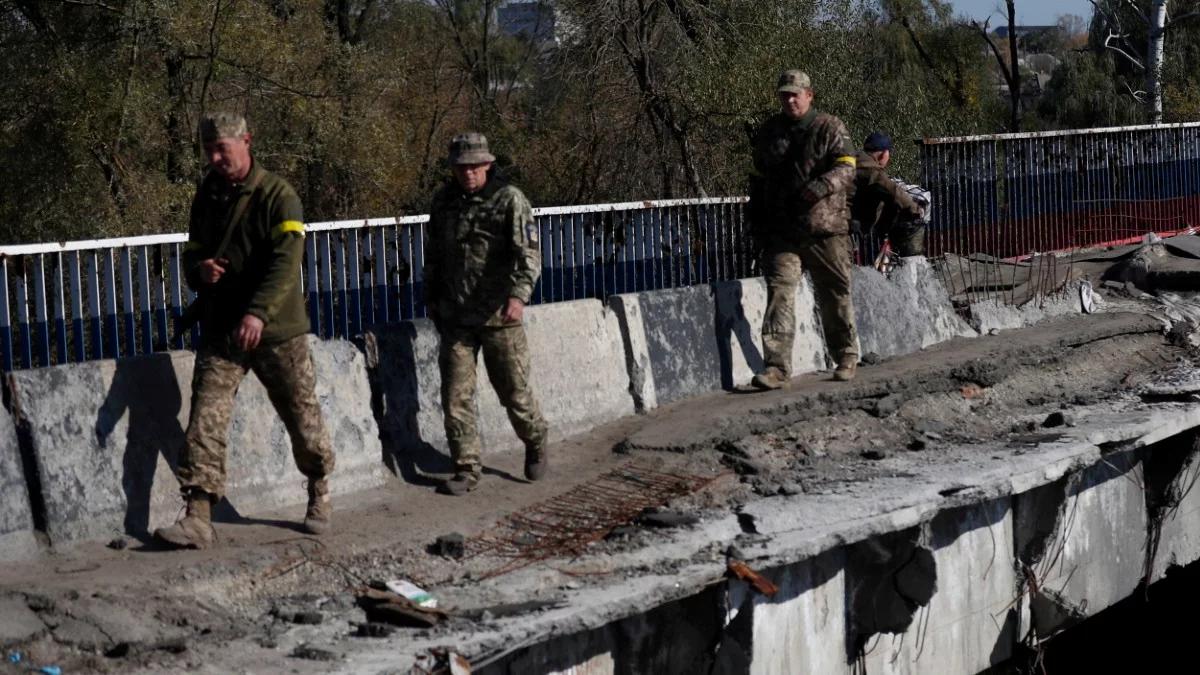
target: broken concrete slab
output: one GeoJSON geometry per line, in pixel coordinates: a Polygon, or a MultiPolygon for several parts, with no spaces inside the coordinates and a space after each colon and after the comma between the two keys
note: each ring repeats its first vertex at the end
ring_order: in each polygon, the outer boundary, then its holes
{"type": "MultiPolygon", "coordinates": [[[[27,428],[46,511],[46,528],[52,544],[123,534],[143,535],[176,519],[180,505],[178,482],[174,476],[187,424],[194,354],[175,352],[116,360],[106,360],[13,372],[14,408],[27,428]]],[[[229,508],[243,514],[306,501],[302,475],[295,469],[288,436],[258,378],[248,375],[239,389],[229,435],[227,502],[218,507],[218,517],[230,517],[229,508]]],[[[337,454],[337,468],[330,480],[334,495],[381,485],[387,480],[376,424],[371,413],[371,396],[362,353],[346,341],[319,341],[310,337],[316,374],[318,399],[337,454]]]]}
{"type": "Polygon", "coordinates": [[[917,611],[914,622],[903,634],[879,635],[866,659],[868,672],[912,673],[941,672],[967,673],[984,671],[1011,658],[1019,637],[1017,633],[1017,611],[1013,609],[1016,581],[1013,565],[1009,561],[1007,543],[1012,541],[1014,530],[1009,499],[995,499],[976,505],[945,510],[925,524],[923,540],[932,550],[938,586],[926,605],[917,611]]]}
{"type": "Polygon", "coordinates": [[[872,268],[855,267],[852,290],[861,354],[875,353],[883,357],[909,353],[957,337],[972,337],[978,334],[954,310],[947,292],[928,261],[922,257],[903,258],[904,263],[886,277],[872,268]]]}
{"type": "MultiPolygon", "coordinates": [[[[1013,329],[1034,325],[1046,319],[1082,313],[1080,282],[1070,282],[1060,291],[1042,296],[1020,305],[1009,304],[999,298],[978,301],[969,304],[970,325],[981,334],[987,334],[993,331],[1013,329]]],[[[1104,302],[1097,296],[1092,297],[1098,311],[1103,311],[1104,302]]]]}
{"type": "MultiPolygon", "coordinates": [[[[1098,463],[1074,475],[1067,485],[1060,503],[1053,504],[1033,493],[1014,496],[1014,507],[1018,513],[1034,513],[1054,509],[1053,526],[1041,527],[1034,533],[1018,531],[1018,551],[1030,549],[1033,537],[1043,537],[1040,554],[1027,562],[1036,578],[1036,585],[1054,591],[1060,599],[1054,606],[1083,608],[1087,616],[1092,616],[1131,594],[1144,577],[1147,512],[1139,474],[1141,470],[1136,451],[1110,453],[1098,463]]],[[[1034,616],[1032,622],[1053,625],[1049,618],[1034,616]]]]}
{"type": "Polygon", "coordinates": [[[8,412],[0,408],[0,561],[23,559],[33,556],[38,548],[34,530],[34,525],[23,460],[15,427],[8,412]]]}

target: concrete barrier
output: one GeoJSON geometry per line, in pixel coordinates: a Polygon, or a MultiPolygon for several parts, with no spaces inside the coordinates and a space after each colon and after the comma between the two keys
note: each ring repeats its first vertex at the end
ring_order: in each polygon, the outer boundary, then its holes
{"type": "MultiPolygon", "coordinates": [[[[699,286],[611,296],[609,303],[620,319],[626,345],[632,391],[640,409],[645,410],[707,392],[743,385],[762,367],[761,325],[766,306],[766,285],[760,277],[719,283],[712,286],[699,286]]],[[[801,284],[796,298],[797,332],[793,356],[794,373],[808,372],[825,367],[825,354],[822,338],[814,316],[814,301],[807,277],[801,284]]]]}
{"type": "MultiPolygon", "coordinates": [[[[194,355],[186,351],[117,360],[99,361],[12,373],[15,408],[28,429],[46,514],[47,533],[54,544],[127,532],[138,536],[174,520],[181,504],[173,468],[177,466],[188,418],[194,355]]],[[[257,377],[248,376],[239,390],[229,436],[227,500],[217,509],[219,519],[305,501],[303,478],[294,467],[288,436],[257,377]]],[[[320,403],[337,452],[337,469],[330,483],[335,494],[378,486],[386,481],[377,427],[371,414],[370,395],[363,355],[349,342],[312,340],[320,403]]]]}
{"type": "Polygon", "coordinates": [[[885,357],[914,352],[934,344],[957,337],[975,337],[978,333],[956,314],[945,289],[927,260],[922,257],[911,257],[893,271],[890,277],[885,277],[872,268],[855,267],[852,285],[852,293],[860,344],[860,356],[874,352],[885,357]]]}
{"type": "MultiPolygon", "coordinates": [[[[1059,291],[1043,296],[1037,297],[1021,305],[1009,304],[998,298],[975,302],[970,305],[970,323],[980,334],[986,334],[994,330],[1015,329],[1033,325],[1047,319],[1082,313],[1081,282],[1075,281],[1067,284],[1059,291]]],[[[1095,311],[1102,311],[1105,304],[1102,296],[1097,293],[1092,295],[1095,311]]]]}
{"type": "Polygon", "coordinates": [[[6,411],[0,409],[0,562],[30,557],[38,549],[34,533],[34,525],[23,465],[14,424],[6,411]]]}
{"type": "MultiPolygon", "coordinates": [[[[531,351],[531,382],[554,438],[573,435],[634,412],[618,317],[594,299],[532,306],[526,310],[525,326],[531,351]]],[[[376,396],[376,413],[390,459],[407,479],[414,468],[423,472],[448,470],[445,460],[446,443],[440,400],[441,381],[437,363],[439,339],[432,322],[423,319],[400,324],[375,327],[365,335],[376,396]]],[[[481,358],[478,368],[477,412],[485,454],[515,447],[520,444],[488,380],[481,358]]]]}

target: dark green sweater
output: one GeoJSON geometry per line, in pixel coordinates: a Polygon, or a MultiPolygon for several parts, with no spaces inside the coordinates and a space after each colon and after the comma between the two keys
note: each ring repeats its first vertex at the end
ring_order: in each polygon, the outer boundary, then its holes
{"type": "Polygon", "coordinates": [[[232,185],[215,173],[209,173],[193,198],[188,241],[184,248],[183,260],[189,287],[207,297],[201,321],[205,344],[226,339],[247,313],[257,317],[265,323],[261,344],[279,343],[309,331],[300,277],[305,244],[302,207],[296,192],[285,180],[254,164],[244,183],[232,185]],[[229,260],[224,276],[212,287],[198,279],[198,263],[215,255],[240,200],[249,199],[222,257],[229,260]]]}

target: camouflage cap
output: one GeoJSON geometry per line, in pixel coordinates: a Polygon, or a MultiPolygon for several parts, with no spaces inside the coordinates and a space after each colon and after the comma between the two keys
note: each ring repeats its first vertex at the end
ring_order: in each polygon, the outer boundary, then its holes
{"type": "Polygon", "coordinates": [[[810,77],[805,72],[793,69],[784,71],[779,76],[777,86],[777,92],[786,92],[799,94],[803,90],[812,88],[810,77]]]}
{"type": "Polygon", "coordinates": [[[200,121],[199,130],[201,142],[205,143],[215,141],[221,138],[239,138],[248,133],[247,120],[240,114],[225,112],[216,112],[204,115],[200,121]]]}
{"type": "Polygon", "coordinates": [[[467,132],[454,136],[449,145],[449,156],[448,160],[451,165],[468,164],[481,164],[495,161],[495,157],[490,153],[487,139],[483,134],[476,132],[467,132]]]}

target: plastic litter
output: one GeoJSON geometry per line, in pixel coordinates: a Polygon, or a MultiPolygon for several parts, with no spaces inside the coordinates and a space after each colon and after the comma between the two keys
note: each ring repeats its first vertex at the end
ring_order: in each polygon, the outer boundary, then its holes
{"type": "Polygon", "coordinates": [[[385,582],[386,587],[391,591],[411,601],[421,607],[436,608],[438,603],[437,599],[426,591],[407,580],[401,579],[396,579],[385,582]]]}

